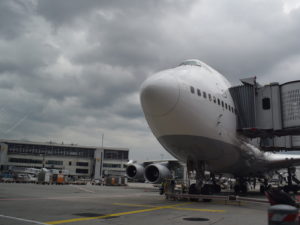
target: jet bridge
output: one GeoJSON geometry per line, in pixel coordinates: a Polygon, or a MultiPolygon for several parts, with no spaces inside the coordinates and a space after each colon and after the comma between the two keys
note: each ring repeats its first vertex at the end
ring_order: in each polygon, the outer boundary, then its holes
{"type": "MultiPolygon", "coordinates": [[[[263,146],[270,146],[277,147],[276,141],[280,140],[282,145],[288,146],[288,148],[293,148],[293,136],[300,135],[300,80],[288,82],[283,84],[276,83],[272,83],[263,86],[257,83],[255,77],[251,78],[243,79],[241,81],[243,85],[231,87],[230,92],[234,101],[237,113],[237,131],[244,136],[251,138],[260,138],[263,146]]],[[[297,148],[299,148],[297,142],[297,148]]]]}

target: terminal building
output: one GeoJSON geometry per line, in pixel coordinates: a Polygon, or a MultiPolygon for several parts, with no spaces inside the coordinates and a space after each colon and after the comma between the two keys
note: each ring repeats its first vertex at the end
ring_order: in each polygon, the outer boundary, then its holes
{"type": "Polygon", "coordinates": [[[69,145],[50,142],[45,143],[25,141],[5,140],[0,140],[0,170],[5,170],[17,168],[19,169],[26,168],[44,168],[61,170],[65,171],[70,176],[79,178],[93,178],[98,179],[102,176],[107,176],[111,175],[118,176],[125,176],[126,172],[126,164],[128,161],[129,149],[125,148],[118,148],[83,146],[73,144],[69,145]]]}

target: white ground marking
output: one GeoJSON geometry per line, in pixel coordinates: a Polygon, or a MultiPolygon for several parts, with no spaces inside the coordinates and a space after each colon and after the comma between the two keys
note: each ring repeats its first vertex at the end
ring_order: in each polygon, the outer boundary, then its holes
{"type": "Polygon", "coordinates": [[[86,192],[92,193],[96,193],[95,192],[85,188],[74,185],[70,185],[70,186],[77,188],[86,192]]]}
{"type": "Polygon", "coordinates": [[[40,222],[32,220],[25,219],[21,218],[14,217],[2,215],[0,213],[0,219],[1,217],[4,218],[21,221],[30,223],[43,225],[47,225],[47,224],[40,222]]]}

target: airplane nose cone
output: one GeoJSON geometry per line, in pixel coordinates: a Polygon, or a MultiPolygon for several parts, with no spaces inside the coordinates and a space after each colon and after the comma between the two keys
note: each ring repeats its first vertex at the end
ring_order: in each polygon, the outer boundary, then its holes
{"type": "Polygon", "coordinates": [[[179,85],[175,78],[168,75],[162,74],[164,75],[155,75],[149,78],[143,83],[141,87],[140,98],[142,107],[145,113],[149,114],[153,116],[162,116],[167,114],[172,111],[175,107],[178,101],[180,92],[179,85]]]}

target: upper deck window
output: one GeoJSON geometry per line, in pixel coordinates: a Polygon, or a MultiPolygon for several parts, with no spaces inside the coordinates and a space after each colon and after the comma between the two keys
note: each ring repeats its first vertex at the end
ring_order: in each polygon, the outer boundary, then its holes
{"type": "Polygon", "coordinates": [[[209,95],[208,93],[209,101],[212,101],[212,97],[210,93],[209,95]]]}
{"type": "Polygon", "coordinates": [[[197,91],[198,96],[201,96],[201,92],[198,88],[197,91]]]}
{"type": "Polygon", "coordinates": [[[179,66],[185,65],[200,66],[201,67],[202,66],[200,61],[195,59],[190,59],[192,60],[187,60],[181,63],[179,66]]]}
{"type": "Polygon", "coordinates": [[[190,86],[190,90],[192,94],[193,93],[194,95],[195,91],[195,90],[193,86],[190,86]]]}

